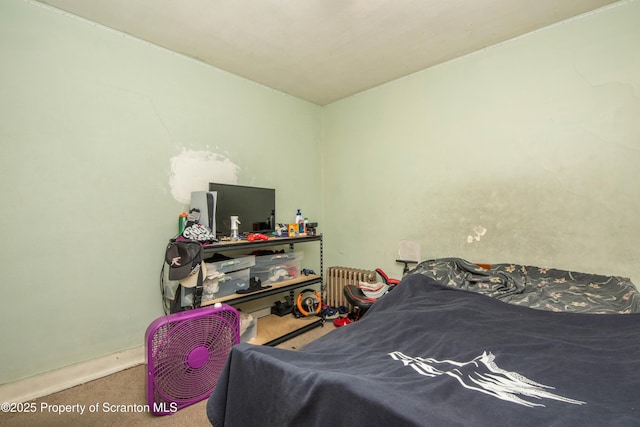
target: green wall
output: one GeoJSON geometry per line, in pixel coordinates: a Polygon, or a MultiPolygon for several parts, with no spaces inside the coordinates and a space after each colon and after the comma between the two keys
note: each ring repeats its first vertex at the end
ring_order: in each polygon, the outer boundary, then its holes
{"type": "MultiPolygon", "coordinates": [[[[162,313],[159,289],[159,278],[167,240],[176,233],[178,214],[188,207],[173,191],[186,176],[177,176],[174,161],[184,159],[184,153],[207,154],[211,168],[231,163],[233,173],[211,170],[211,176],[228,182],[277,188],[278,221],[290,221],[299,207],[311,218],[321,217],[320,107],[283,94],[187,58],[49,8],[19,0],[0,1],[0,87],[0,142],[3,154],[0,158],[1,230],[0,260],[2,269],[0,384],[144,344],[144,329],[162,313]]],[[[190,190],[206,190],[207,180],[190,190]]]]}
{"type": "Polygon", "coordinates": [[[398,276],[402,268],[395,263],[401,239],[420,243],[422,259],[453,256],[484,263],[512,262],[628,276],[640,284],[640,90],[640,2],[631,1],[571,20],[420,72],[332,104],[323,109],[323,137],[327,265],[341,264],[372,268],[379,266],[398,276]],[[487,230],[481,237],[474,230],[478,225],[487,230]]]}
{"type": "Polygon", "coordinates": [[[141,345],[147,324],[162,314],[158,280],[166,242],[175,232],[178,213],[185,209],[185,191],[204,190],[208,179],[277,188],[278,221],[287,222],[299,206],[305,215],[320,221],[325,238],[324,265],[380,266],[398,277],[401,267],[394,262],[400,240],[413,240],[421,245],[422,258],[457,256],[480,262],[515,262],[629,276],[639,284],[640,146],[640,2],[630,0],[406,77],[322,108],[63,13],[22,0],[0,1],[0,145],[0,184],[3,245],[0,249],[2,271],[0,384],[141,345]],[[487,230],[481,237],[473,230],[479,225],[487,230]]]}

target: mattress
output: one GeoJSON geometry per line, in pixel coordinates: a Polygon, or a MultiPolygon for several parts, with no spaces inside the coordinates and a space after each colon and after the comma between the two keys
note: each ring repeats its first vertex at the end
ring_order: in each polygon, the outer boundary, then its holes
{"type": "Polygon", "coordinates": [[[532,426],[639,425],[640,418],[640,314],[593,314],[534,309],[442,283],[423,274],[410,275],[374,305],[361,320],[336,330],[296,351],[243,344],[234,347],[216,387],[207,404],[207,415],[214,426],[322,426],[331,425],[396,426],[484,426],[507,425],[532,426]]]}

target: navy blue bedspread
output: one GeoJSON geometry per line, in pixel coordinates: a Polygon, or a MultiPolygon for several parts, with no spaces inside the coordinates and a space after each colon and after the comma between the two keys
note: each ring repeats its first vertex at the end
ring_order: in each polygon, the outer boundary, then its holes
{"type": "Polygon", "coordinates": [[[441,285],[429,277],[414,273],[375,304],[361,320],[332,332],[297,351],[242,344],[233,349],[216,387],[207,404],[207,415],[214,426],[565,426],[640,426],[640,314],[586,314],[545,311],[509,304],[487,296],[441,285]]]}

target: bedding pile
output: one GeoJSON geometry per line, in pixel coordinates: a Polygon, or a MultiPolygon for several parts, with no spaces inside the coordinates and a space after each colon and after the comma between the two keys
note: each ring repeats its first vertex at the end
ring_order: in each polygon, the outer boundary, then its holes
{"type": "Polygon", "coordinates": [[[460,258],[441,258],[421,262],[412,272],[432,278],[445,285],[484,294],[509,303],[543,310],[598,314],[624,314],[640,312],[640,293],[630,279],[618,276],[608,276],[513,264],[493,264],[489,270],[460,258]]]}
{"type": "Polygon", "coordinates": [[[246,344],[235,345],[207,405],[207,415],[214,426],[326,426],[330,425],[397,426],[487,426],[504,425],[531,426],[637,426],[640,418],[640,313],[599,315],[538,310],[507,303],[484,295],[441,284],[422,274],[411,274],[378,301],[358,322],[339,328],[296,351],[246,344]]]}

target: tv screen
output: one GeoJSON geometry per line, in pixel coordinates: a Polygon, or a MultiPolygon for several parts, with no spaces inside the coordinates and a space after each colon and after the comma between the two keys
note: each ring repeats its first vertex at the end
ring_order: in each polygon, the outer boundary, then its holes
{"type": "Polygon", "coordinates": [[[252,232],[269,233],[275,229],[275,189],[215,183],[209,183],[209,191],[217,191],[216,204],[216,235],[221,236],[229,236],[231,227],[230,216],[238,216],[240,222],[238,229],[239,234],[252,232]]]}

